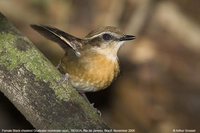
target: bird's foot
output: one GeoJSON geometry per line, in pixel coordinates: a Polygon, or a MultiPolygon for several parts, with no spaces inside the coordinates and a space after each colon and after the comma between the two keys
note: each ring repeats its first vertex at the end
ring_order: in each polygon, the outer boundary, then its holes
{"type": "Polygon", "coordinates": [[[101,114],[102,116],[101,111],[94,107],[94,103],[91,103],[92,107],[96,110],[97,114],[99,114],[101,117],[101,114]]]}
{"type": "Polygon", "coordinates": [[[90,103],[90,102],[84,92],[80,91],[78,91],[81,96],[89,103],[90,103]]]}
{"type": "Polygon", "coordinates": [[[99,114],[101,117],[101,113],[99,109],[98,111],[98,109],[94,107],[94,103],[90,103],[90,102],[84,92],[78,91],[81,96],[95,109],[98,115],[99,114]]]}
{"type": "Polygon", "coordinates": [[[61,60],[58,65],[57,64],[56,68],[59,69],[61,65],[61,60]]]}
{"type": "Polygon", "coordinates": [[[57,82],[60,84],[61,84],[65,82],[67,82],[68,85],[69,81],[69,74],[67,73],[65,74],[64,74],[62,78],[57,82]]]}

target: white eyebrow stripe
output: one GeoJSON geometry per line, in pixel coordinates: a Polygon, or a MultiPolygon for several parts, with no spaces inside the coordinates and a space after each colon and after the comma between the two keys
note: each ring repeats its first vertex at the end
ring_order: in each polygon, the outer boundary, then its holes
{"type": "Polygon", "coordinates": [[[107,33],[113,35],[113,33],[112,32],[104,31],[106,32],[102,32],[96,35],[90,37],[86,37],[86,39],[92,39],[97,37],[103,34],[107,33]]]}

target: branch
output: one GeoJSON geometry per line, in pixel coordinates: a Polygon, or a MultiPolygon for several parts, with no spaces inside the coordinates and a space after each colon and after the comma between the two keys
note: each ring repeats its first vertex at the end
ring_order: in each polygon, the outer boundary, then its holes
{"type": "Polygon", "coordinates": [[[62,77],[58,70],[42,55],[28,39],[20,34],[6,19],[1,13],[0,16],[0,90],[15,106],[26,118],[36,129],[101,129],[108,128],[97,113],[95,109],[80,96],[76,90],[66,83],[58,84],[58,82],[62,77]]]}

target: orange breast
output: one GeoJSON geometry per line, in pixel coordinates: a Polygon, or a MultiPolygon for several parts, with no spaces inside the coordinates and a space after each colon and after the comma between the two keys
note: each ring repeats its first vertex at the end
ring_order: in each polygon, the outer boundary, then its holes
{"type": "Polygon", "coordinates": [[[104,55],[91,53],[92,54],[83,54],[81,57],[77,58],[73,58],[73,59],[68,57],[64,58],[62,65],[64,71],[70,75],[70,80],[73,86],[82,91],[97,91],[105,88],[110,85],[113,80],[117,75],[119,71],[119,67],[117,59],[116,61],[115,61],[107,59],[104,55]]]}

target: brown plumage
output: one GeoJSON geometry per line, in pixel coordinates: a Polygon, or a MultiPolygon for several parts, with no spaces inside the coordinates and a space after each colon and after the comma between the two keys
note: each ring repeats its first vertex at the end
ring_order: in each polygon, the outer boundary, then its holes
{"type": "Polygon", "coordinates": [[[100,28],[89,33],[86,37],[82,39],[75,37],[56,28],[45,26],[31,25],[31,27],[47,38],[58,43],[61,47],[65,49],[66,53],[61,60],[59,67],[60,71],[68,75],[69,75],[69,80],[72,85],[78,90],[83,92],[94,91],[98,91],[104,89],[109,86],[112,82],[117,76],[119,72],[119,66],[118,62],[117,53],[120,47],[124,42],[124,41],[131,40],[135,39],[135,37],[131,35],[125,35],[117,28],[108,26],[100,28]]]}

